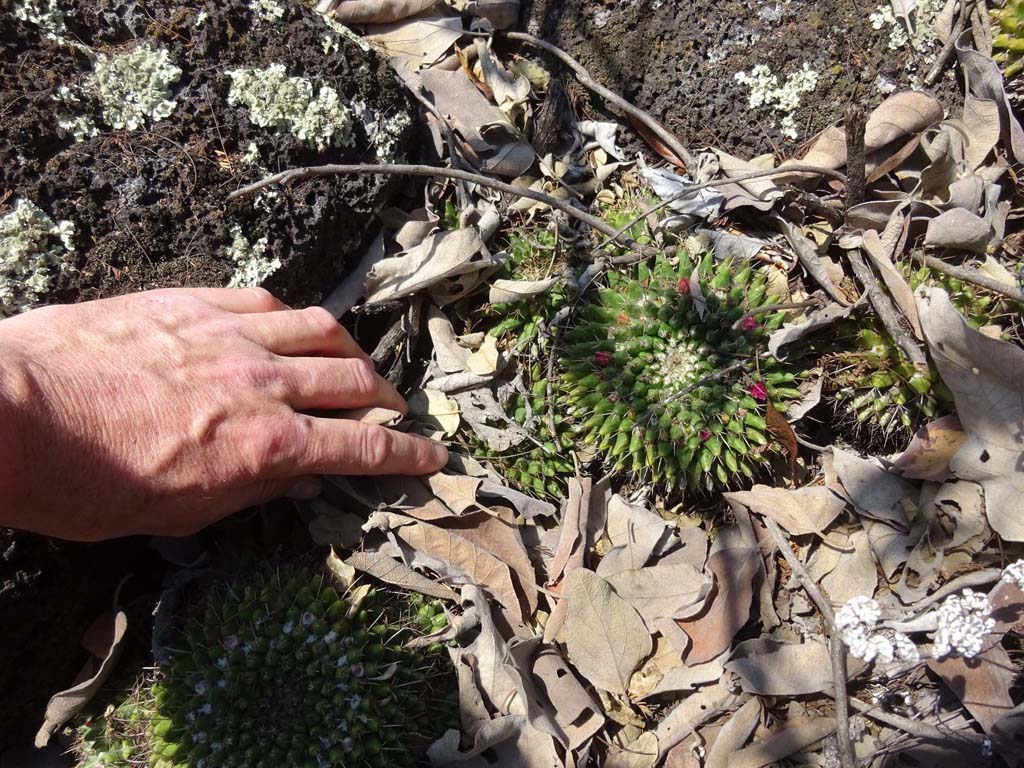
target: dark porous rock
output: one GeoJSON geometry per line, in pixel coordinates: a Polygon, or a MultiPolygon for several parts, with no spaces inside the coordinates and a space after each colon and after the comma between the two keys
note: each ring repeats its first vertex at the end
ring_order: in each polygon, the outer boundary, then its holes
{"type": "Polygon", "coordinates": [[[376,162],[408,157],[415,131],[413,103],[383,59],[341,28],[330,26],[311,9],[292,0],[221,0],[194,5],[172,0],[68,0],[59,4],[64,17],[56,34],[16,15],[19,4],[45,8],[47,0],[17,0],[0,11],[0,184],[0,217],[9,214],[21,199],[30,201],[55,222],[72,222],[74,251],[63,254],[68,269],[56,269],[45,291],[6,314],[30,304],[84,300],[149,288],[188,285],[251,284],[261,280],[242,276],[232,255],[248,248],[267,264],[281,263],[261,284],[292,304],[313,304],[352,267],[372,218],[397,188],[397,180],[370,176],[310,180],[254,198],[225,201],[228,193],[271,172],[312,164],[376,162]],[[233,70],[263,70],[271,65],[283,65],[286,76],[307,79],[315,99],[328,86],[351,113],[351,135],[342,140],[301,139],[286,124],[256,125],[245,103],[229,104],[233,70]],[[166,53],[168,64],[181,70],[168,95],[174,108],[119,127],[112,126],[92,82],[98,61],[145,49],[166,53]],[[74,138],[73,117],[87,127],[74,138]]]}

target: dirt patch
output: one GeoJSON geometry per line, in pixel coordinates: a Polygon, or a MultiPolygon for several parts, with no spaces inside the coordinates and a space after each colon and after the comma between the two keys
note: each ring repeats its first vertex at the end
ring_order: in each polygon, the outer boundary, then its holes
{"type": "MultiPolygon", "coordinates": [[[[907,85],[909,51],[889,48],[889,27],[875,30],[869,16],[882,4],[881,0],[755,0],[697,0],[685,3],[662,0],[634,0],[605,4],[589,0],[533,0],[525,12],[529,31],[553,42],[577,57],[598,80],[665,122],[691,148],[713,145],[747,158],[767,152],[789,156],[803,142],[840,117],[846,105],[855,101],[870,110],[884,99],[887,85],[907,85]],[[749,73],[762,64],[783,83],[806,65],[818,76],[814,90],[801,95],[799,108],[792,112],[796,138],[786,137],[781,112],[768,105],[751,108],[749,86],[737,80],[737,73],[749,73]]],[[[940,98],[947,98],[947,107],[958,103],[954,81],[947,79],[938,88],[940,98]]],[[[583,93],[583,112],[592,99],[583,93]]]]}
{"type": "Polygon", "coordinates": [[[66,28],[60,40],[6,12],[0,15],[0,110],[5,126],[0,133],[0,196],[7,195],[3,216],[20,197],[31,201],[55,221],[70,221],[74,226],[73,268],[57,277],[45,301],[72,301],[170,285],[227,284],[238,268],[229,251],[239,234],[268,261],[281,264],[262,284],[297,305],[314,302],[339,279],[362,242],[367,223],[396,187],[396,182],[370,178],[312,180],[270,196],[225,203],[228,192],[273,170],[327,162],[376,162],[379,154],[405,156],[414,132],[412,104],[384,60],[328,26],[309,9],[296,3],[264,4],[280,9],[280,17],[262,17],[257,4],[234,0],[189,8],[168,0],[134,3],[111,0],[75,0],[62,4],[66,28]],[[260,127],[245,104],[228,104],[232,70],[259,70],[280,63],[290,77],[303,77],[318,87],[329,86],[351,110],[351,142],[320,147],[274,125],[260,127]],[[172,87],[173,111],[132,130],[110,128],[102,102],[87,87],[99,56],[114,57],[145,45],[164,52],[181,73],[172,87]],[[99,133],[76,142],[56,118],[81,117],[97,127],[99,133]],[[389,132],[388,147],[370,140],[377,125],[389,132]],[[73,89],[71,100],[62,94],[61,87],[73,89]]]}

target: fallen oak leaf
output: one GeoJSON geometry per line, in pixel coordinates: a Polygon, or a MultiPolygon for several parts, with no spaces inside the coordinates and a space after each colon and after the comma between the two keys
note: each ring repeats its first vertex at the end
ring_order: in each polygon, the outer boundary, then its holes
{"type": "Polygon", "coordinates": [[[457,601],[458,595],[453,590],[426,577],[400,561],[382,553],[365,551],[351,553],[345,562],[358,570],[366,573],[384,582],[401,588],[442,599],[457,601]]]}
{"type": "Polygon", "coordinates": [[[949,465],[952,458],[960,449],[967,439],[959,419],[954,413],[935,420],[923,426],[916,432],[907,448],[893,462],[893,467],[899,470],[904,478],[940,482],[951,478],[951,473],[949,465]]]}
{"type": "Polygon", "coordinates": [[[780,411],[769,400],[766,404],[766,411],[765,411],[767,430],[782,446],[787,456],[790,481],[796,479],[796,462],[798,455],[799,447],[796,435],[790,423],[780,411]]]}

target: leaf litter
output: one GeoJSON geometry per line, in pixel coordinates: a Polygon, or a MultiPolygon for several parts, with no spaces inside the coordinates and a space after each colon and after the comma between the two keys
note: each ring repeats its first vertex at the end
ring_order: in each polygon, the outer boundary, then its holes
{"type": "MultiPolygon", "coordinates": [[[[458,679],[462,731],[450,731],[427,751],[432,766],[677,766],[852,765],[843,742],[863,765],[889,766],[900,751],[940,763],[967,750],[1017,765],[1022,702],[1018,685],[1024,576],[1006,568],[1021,556],[1024,539],[1024,363],[1019,306],[975,280],[981,275],[1016,290],[1021,212],[1013,166],[1024,159],[1024,134],[995,63],[963,34],[952,53],[965,84],[962,107],[949,117],[934,95],[901,88],[869,115],[861,138],[836,124],[811,141],[800,157],[743,159],[715,147],[698,153],[691,168],[645,124],[646,153],[628,158],[622,125],[548,104],[564,69],[525,44],[516,54],[468,31],[507,29],[515,22],[516,2],[456,4],[473,26],[439,4],[405,0],[325,0],[319,10],[343,23],[367,25],[365,35],[430,107],[436,163],[480,170],[615,220],[639,248],[707,250],[712,260],[737,259],[771,275],[772,302],[796,305],[768,335],[761,356],[817,358],[815,394],[797,418],[768,401],[787,458],[723,493],[683,492],[595,459],[592,445],[573,445],[569,472],[536,486],[506,477],[503,455],[561,451],[544,428],[560,409],[544,382],[556,374],[564,329],[592,286],[649,255],[622,241],[601,250],[598,235],[544,202],[511,200],[475,183],[438,181],[427,186],[427,209],[387,218],[359,266],[323,303],[342,321],[422,300],[424,334],[409,339],[406,354],[428,358],[404,379],[411,415],[393,427],[450,440],[453,464],[432,478],[331,478],[331,497],[313,506],[309,531],[316,544],[331,545],[330,567],[347,579],[355,572],[446,600],[450,627],[414,642],[445,642],[458,679]],[[893,378],[893,344],[866,344],[834,366],[824,363],[864,328],[883,339],[869,287],[889,296],[901,331],[919,353],[940,406],[918,419],[869,431],[862,418],[841,416],[840,388],[870,382],[866,405],[903,406],[910,395],[893,378]],[[859,146],[864,152],[864,199],[843,207],[855,174],[848,153],[859,146]],[[976,589],[992,620],[953,611],[976,589]],[[851,267],[848,253],[864,252],[874,285],[866,286],[851,267]],[[768,533],[776,523],[803,572],[796,572],[768,533]],[[842,645],[844,691],[835,686],[836,644],[842,645]],[[854,605],[871,617],[840,628],[854,605]],[[899,656],[908,642],[918,655],[914,662],[899,656]],[[946,270],[922,266],[926,254],[946,270]]],[[[704,294],[696,272],[680,281],[702,317],[719,297],[704,294]]],[[[953,0],[937,24],[964,15],[969,26],[987,21],[953,0]]],[[[915,3],[892,0],[892,12],[912,23],[915,3]]]]}

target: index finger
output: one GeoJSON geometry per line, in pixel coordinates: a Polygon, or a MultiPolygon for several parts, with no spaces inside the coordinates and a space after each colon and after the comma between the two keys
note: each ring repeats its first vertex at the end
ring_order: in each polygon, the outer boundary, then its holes
{"type": "Polygon", "coordinates": [[[293,470],[301,474],[375,475],[421,475],[435,472],[446,464],[449,453],[443,444],[420,436],[403,433],[385,427],[342,419],[332,419],[296,414],[306,436],[303,449],[293,470]]]}

